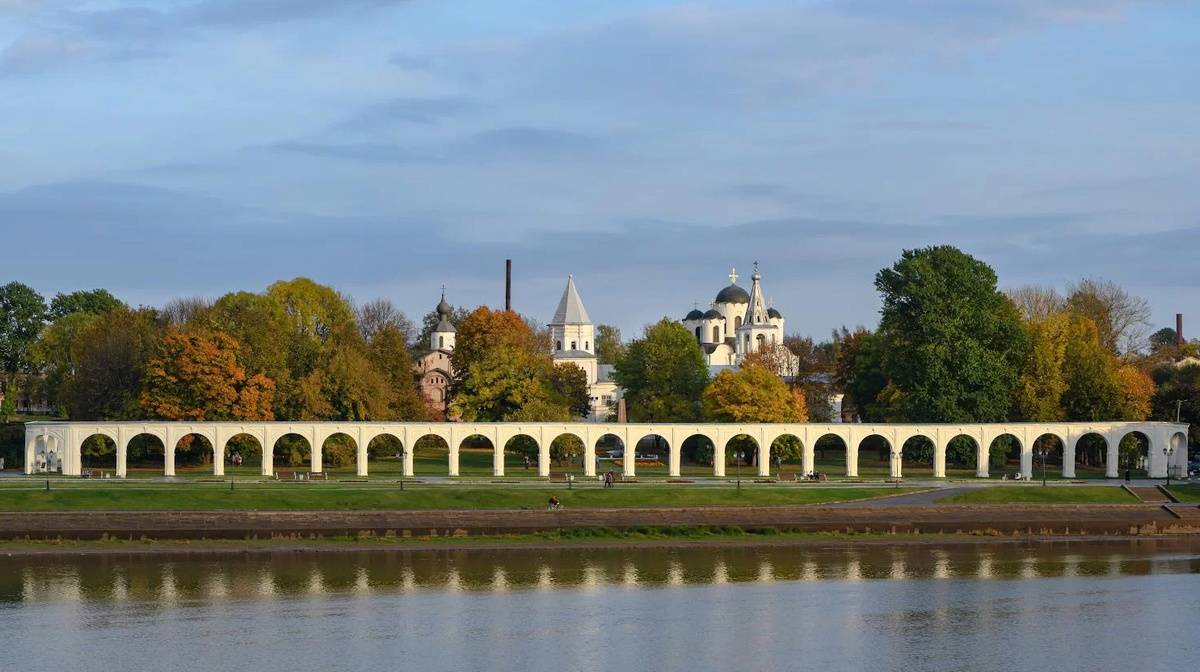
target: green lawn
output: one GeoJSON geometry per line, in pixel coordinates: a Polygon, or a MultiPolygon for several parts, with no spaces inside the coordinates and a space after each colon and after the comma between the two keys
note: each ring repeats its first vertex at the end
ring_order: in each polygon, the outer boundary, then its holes
{"type": "Polygon", "coordinates": [[[744,487],[740,493],[733,487],[643,486],[628,485],[605,489],[595,485],[579,486],[569,490],[563,485],[530,487],[408,486],[402,492],[397,486],[327,483],[263,484],[239,484],[231,491],[227,484],[176,484],[53,482],[48,493],[34,482],[0,486],[0,511],[131,510],[231,510],[501,509],[543,508],[552,493],[567,507],[743,506],[799,505],[858,499],[897,494],[896,488],[744,487]]]}
{"type": "Polygon", "coordinates": [[[1194,484],[1186,485],[1172,485],[1169,489],[1181,502],[1200,502],[1200,485],[1194,484]]]}
{"type": "Polygon", "coordinates": [[[948,496],[937,501],[942,504],[992,504],[1015,503],[1132,503],[1138,500],[1122,488],[1114,486],[1051,486],[1027,485],[1025,486],[997,486],[980,488],[948,496]]]}

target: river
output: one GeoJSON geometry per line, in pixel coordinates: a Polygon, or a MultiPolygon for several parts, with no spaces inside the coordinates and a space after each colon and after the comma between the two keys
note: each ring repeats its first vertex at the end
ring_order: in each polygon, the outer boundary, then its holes
{"type": "Polygon", "coordinates": [[[26,672],[76,670],[270,671],[279,670],[521,670],[892,670],[1186,670],[1200,666],[1200,543],[1190,539],[1085,543],[800,546],[750,547],[392,551],[169,556],[112,554],[66,557],[0,557],[0,669],[26,672]]]}

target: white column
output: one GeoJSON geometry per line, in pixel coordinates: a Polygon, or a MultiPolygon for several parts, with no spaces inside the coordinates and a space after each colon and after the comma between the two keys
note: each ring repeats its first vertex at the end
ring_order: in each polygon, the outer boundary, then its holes
{"type": "Polygon", "coordinates": [[[450,435],[449,451],[448,476],[453,477],[459,476],[459,442],[453,431],[450,435]]]}
{"type": "Polygon", "coordinates": [[[896,450],[894,456],[889,455],[890,470],[890,477],[894,479],[902,478],[902,455],[901,450],[896,450]]]}
{"type": "Polygon", "coordinates": [[[33,473],[33,467],[36,451],[36,443],[38,439],[37,434],[32,434],[27,430],[25,445],[24,474],[29,475],[33,473]]]}
{"type": "Polygon", "coordinates": [[[550,442],[543,436],[538,442],[538,473],[539,477],[550,477],[550,442]]]}
{"type": "Polygon", "coordinates": [[[493,475],[497,477],[503,477],[505,474],[505,457],[504,452],[507,441],[498,439],[493,443],[493,475]]]}
{"type": "Polygon", "coordinates": [[[1106,441],[1106,478],[1119,478],[1119,444],[1120,436],[1118,432],[1110,432],[1103,435],[1106,441]]]}
{"type": "Polygon", "coordinates": [[[596,437],[591,436],[585,430],[584,435],[584,454],[583,459],[585,476],[595,478],[596,474],[595,443],[596,437]]]}
{"type": "MultiPolygon", "coordinates": [[[[119,478],[127,478],[127,442],[121,440],[118,432],[117,438],[119,439],[115,441],[116,453],[116,476],[119,478]]],[[[167,443],[164,443],[164,460],[167,450],[167,443]]],[[[171,437],[168,432],[168,439],[171,437]]]]}
{"type": "Polygon", "coordinates": [[[802,468],[805,475],[815,473],[815,446],[807,438],[802,445],[803,453],[803,461],[802,468]]]}
{"type": "Polygon", "coordinates": [[[414,464],[415,440],[411,443],[407,443],[407,432],[405,436],[406,442],[403,446],[402,461],[403,459],[403,477],[413,477],[414,473],[414,464]]]}
{"type": "Polygon", "coordinates": [[[323,470],[323,441],[320,443],[317,442],[315,433],[311,433],[308,438],[310,443],[310,471],[316,473],[321,473],[323,470]]]}
{"type": "Polygon", "coordinates": [[[270,442],[270,435],[264,431],[263,436],[259,437],[261,444],[262,461],[261,468],[261,475],[264,477],[270,477],[273,473],[273,454],[274,444],[270,442]]]}
{"type": "Polygon", "coordinates": [[[858,462],[859,446],[853,433],[850,433],[849,436],[851,440],[846,443],[846,476],[850,478],[858,478],[858,462]]]}
{"type": "Polygon", "coordinates": [[[764,432],[760,432],[755,438],[758,449],[758,476],[764,478],[770,476],[770,445],[765,442],[764,432]]]}
{"type": "Polygon", "coordinates": [[[223,476],[225,473],[224,465],[225,449],[225,443],[222,442],[220,434],[216,432],[213,447],[213,476],[223,476]]]}
{"type": "Polygon", "coordinates": [[[1063,440],[1062,471],[1063,478],[1076,478],[1075,457],[1076,448],[1075,445],[1075,438],[1070,436],[1069,431],[1063,440]]]}
{"type": "Polygon", "coordinates": [[[934,461],[934,478],[946,478],[946,457],[949,439],[943,441],[935,441],[934,446],[935,450],[934,461]]]}
{"type": "Polygon", "coordinates": [[[724,439],[719,432],[715,432],[710,439],[713,443],[714,451],[714,477],[721,478],[726,477],[726,455],[724,439]]]}
{"type": "Polygon", "coordinates": [[[363,441],[363,436],[362,429],[358,428],[356,440],[357,456],[356,454],[357,476],[363,478],[368,476],[368,448],[367,443],[363,441]]]}
{"type": "Polygon", "coordinates": [[[623,475],[630,478],[635,477],[636,473],[635,469],[636,455],[636,439],[630,442],[628,429],[626,430],[624,442],[623,463],[623,475]]]}
{"type": "Polygon", "coordinates": [[[1032,442],[1028,441],[1026,437],[1022,437],[1020,447],[1020,467],[1022,476],[1027,479],[1031,479],[1033,474],[1033,453],[1032,442]]]}
{"type": "Polygon", "coordinates": [[[669,453],[669,459],[668,464],[670,478],[681,478],[681,457],[682,441],[678,440],[679,432],[672,430],[668,447],[669,453]]]}
{"type": "MultiPolygon", "coordinates": [[[[164,445],[164,476],[170,477],[175,476],[175,457],[176,447],[175,442],[170,442],[164,445]]],[[[196,434],[197,440],[202,435],[196,434]]]]}
{"type": "Polygon", "coordinates": [[[986,435],[981,435],[977,441],[977,452],[976,459],[977,463],[976,474],[978,478],[989,478],[990,440],[986,435]]]}

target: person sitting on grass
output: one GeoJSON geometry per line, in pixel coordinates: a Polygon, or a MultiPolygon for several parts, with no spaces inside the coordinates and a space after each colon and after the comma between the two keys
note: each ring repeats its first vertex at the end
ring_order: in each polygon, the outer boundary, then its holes
{"type": "Polygon", "coordinates": [[[556,496],[552,495],[549,499],[548,504],[548,508],[551,510],[558,510],[562,508],[559,500],[556,496]]]}

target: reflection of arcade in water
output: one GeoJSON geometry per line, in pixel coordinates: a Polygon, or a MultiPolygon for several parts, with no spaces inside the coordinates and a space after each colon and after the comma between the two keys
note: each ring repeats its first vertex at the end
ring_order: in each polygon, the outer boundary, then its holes
{"type": "Polygon", "coordinates": [[[48,561],[45,557],[0,559],[0,603],[95,600],[164,601],[257,599],[321,594],[433,591],[586,590],[605,588],[682,586],[699,584],[932,579],[1015,579],[1092,576],[1097,577],[1200,573],[1200,540],[1177,539],[1100,542],[1055,542],[1030,545],[1012,543],[888,546],[860,543],[840,548],[809,548],[793,546],[680,548],[394,551],[251,554],[236,553],[186,557],[105,554],[48,561]]]}

